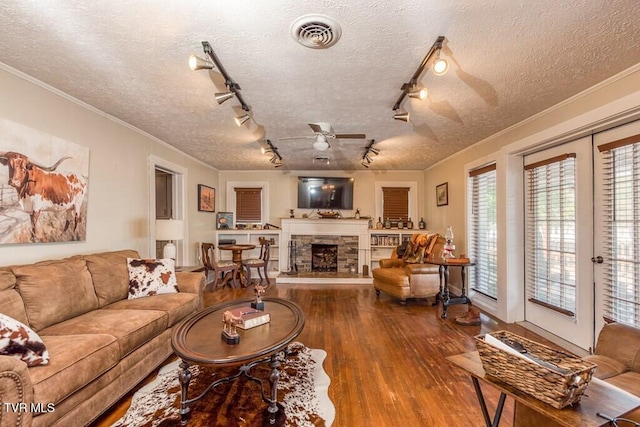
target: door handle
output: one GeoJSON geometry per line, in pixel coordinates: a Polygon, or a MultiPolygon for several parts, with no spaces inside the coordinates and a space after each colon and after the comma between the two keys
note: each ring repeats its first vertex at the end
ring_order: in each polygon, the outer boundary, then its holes
{"type": "Polygon", "coordinates": [[[591,260],[593,263],[602,264],[603,262],[604,261],[602,256],[598,256],[596,257],[592,257],[591,260]]]}

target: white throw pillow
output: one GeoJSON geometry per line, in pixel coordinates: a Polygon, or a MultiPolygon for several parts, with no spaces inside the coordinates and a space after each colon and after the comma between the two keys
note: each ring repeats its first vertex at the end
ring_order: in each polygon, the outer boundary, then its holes
{"type": "Polygon", "coordinates": [[[129,286],[128,299],[132,299],[161,294],[177,293],[178,289],[175,271],[175,261],[172,259],[147,259],[127,258],[127,262],[129,275],[129,286]]]}
{"type": "Polygon", "coordinates": [[[0,355],[6,355],[15,357],[27,363],[28,366],[44,365],[49,363],[49,354],[44,343],[38,334],[29,327],[19,321],[4,314],[0,313],[0,355]]]}

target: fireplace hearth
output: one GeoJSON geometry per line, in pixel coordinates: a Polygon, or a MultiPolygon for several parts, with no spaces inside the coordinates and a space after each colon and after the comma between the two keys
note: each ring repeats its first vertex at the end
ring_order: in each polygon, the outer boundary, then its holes
{"type": "Polygon", "coordinates": [[[332,244],[311,244],[311,272],[338,272],[338,245],[332,244]]]}

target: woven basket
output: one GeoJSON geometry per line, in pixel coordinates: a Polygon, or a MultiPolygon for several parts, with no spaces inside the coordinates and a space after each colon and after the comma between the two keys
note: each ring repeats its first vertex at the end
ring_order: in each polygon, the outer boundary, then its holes
{"type": "Polygon", "coordinates": [[[560,409],[579,401],[591,379],[597,365],[586,361],[575,355],[548,347],[506,331],[497,331],[490,334],[495,338],[499,340],[509,339],[521,343],[526,348],[528,353],[536,358],[553,364],[568,371],[563,373],[541,365],[531,360],[508,353],[484,341],[484,335],[475,336],[476,345],[486,373],[555,408],[560,409]]]}

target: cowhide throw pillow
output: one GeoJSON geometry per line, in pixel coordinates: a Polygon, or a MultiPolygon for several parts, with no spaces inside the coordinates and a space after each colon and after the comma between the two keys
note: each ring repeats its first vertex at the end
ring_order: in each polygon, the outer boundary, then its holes
{"type": "Polygon", "coordinates": [[[159,294],[177,293],[178,289],[175,272],[175,261],[172,259],[143,259],[127,258],[129,277],[129,286],[128,299],[132,299],[159,294]]]}
{"type": "Polygon", "coordinates": [[[49,354],[44,343],[37,333],[30,328],[19,321],[0,313],[0,354],[15,357],[27,363],[28,366],[44,365],[49,363],[49,354]]]}

